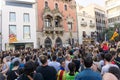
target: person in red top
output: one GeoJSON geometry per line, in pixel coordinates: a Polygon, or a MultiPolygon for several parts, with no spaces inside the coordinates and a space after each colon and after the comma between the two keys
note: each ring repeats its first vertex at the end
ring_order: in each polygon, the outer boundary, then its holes
{"type": "Polygon", "coordinates": [[[106,42],[104,42],[102,46],[102,48],[104,53],[108,53],[109,47],[108,48],[108,43],[106,42]]]}

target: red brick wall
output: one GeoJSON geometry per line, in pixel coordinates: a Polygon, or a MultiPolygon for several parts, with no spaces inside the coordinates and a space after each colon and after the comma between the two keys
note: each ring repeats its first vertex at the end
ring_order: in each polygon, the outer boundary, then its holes
{"type": "Polygon", "coordinates": [[[72,16],[74,20],[73,24],[74,22],[72,31],[75,32],[77,31],[77,27],[76,23],[77,25],[76,14],[76,9],[71,9],[69,6],[70,3],[69,2],[65,2],[57,0],[38,0],[38,30],[36,31],[41,31],[43,26],[43,21],[42,17],[45,4],[45,1],[49,2],[48,3],[49,8],[52,10],[54,9],[55,5],[55,3],[58,3],[58,7],[60,11],[63,15],[63,19],[62,17],[63,21],[63,26],[65,31],[69,31],[68,28],[67,23],[67,19],[66,21],[67,16],[71,15],[70,16],[71,18],[72,16]],[[67,11],[64,10],[64,6],[66,3],[67,7],[67,11]]]}

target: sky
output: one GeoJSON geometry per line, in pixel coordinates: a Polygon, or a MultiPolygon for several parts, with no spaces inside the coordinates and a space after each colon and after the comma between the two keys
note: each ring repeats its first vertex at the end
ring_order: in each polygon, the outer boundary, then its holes
{"type": "Polygon", "coordinates": [[[101,5],[102,6],[106,5],[104,3],[105,0],[76,0],[76,3],[78,3],[83,6],[86,6],[91,3],[95,3],[101,5]]]}

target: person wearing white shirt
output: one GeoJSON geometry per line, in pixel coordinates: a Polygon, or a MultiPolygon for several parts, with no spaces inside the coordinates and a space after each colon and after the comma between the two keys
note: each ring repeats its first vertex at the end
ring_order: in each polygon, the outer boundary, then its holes
{"type": "Polygon", "coordinates": [[[56,70],[57,71],[58,71],[60,67],[60,63],[56,61],[57,57],[58,56],[54,55],[52,57],[52,61],[48,63],[49,66],[53,66],[56,70]]]}
{"type": "Polygon", "coordinates": [[[110,67],[115,67],[120,68],[116,65],[111,63],[112,56],[109,52],[108,54],[105,54],[105,64],[102,68],[101,73],[103,75],[108,72],[110,67]]]}

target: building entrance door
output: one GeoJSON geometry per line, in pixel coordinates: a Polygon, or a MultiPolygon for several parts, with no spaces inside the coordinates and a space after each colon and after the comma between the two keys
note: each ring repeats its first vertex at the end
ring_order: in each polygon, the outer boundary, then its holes
{"type": "Polygon", "coordinates": [[[45,40],[45,48],[51,48],[52,44],[52,42],[50,38],[48,36],[45,40]]]}
{"type": "Polygon", "coordinates": [[[23,43],[16,43],[15,46],[15,50],[25,49],[25,44],[23,43]]]}
{"type": "Polygon", "coordinates": [[[62,40],[58,37],[56,40],[56,46],[58,47],[62,46],[62,40]]]}

